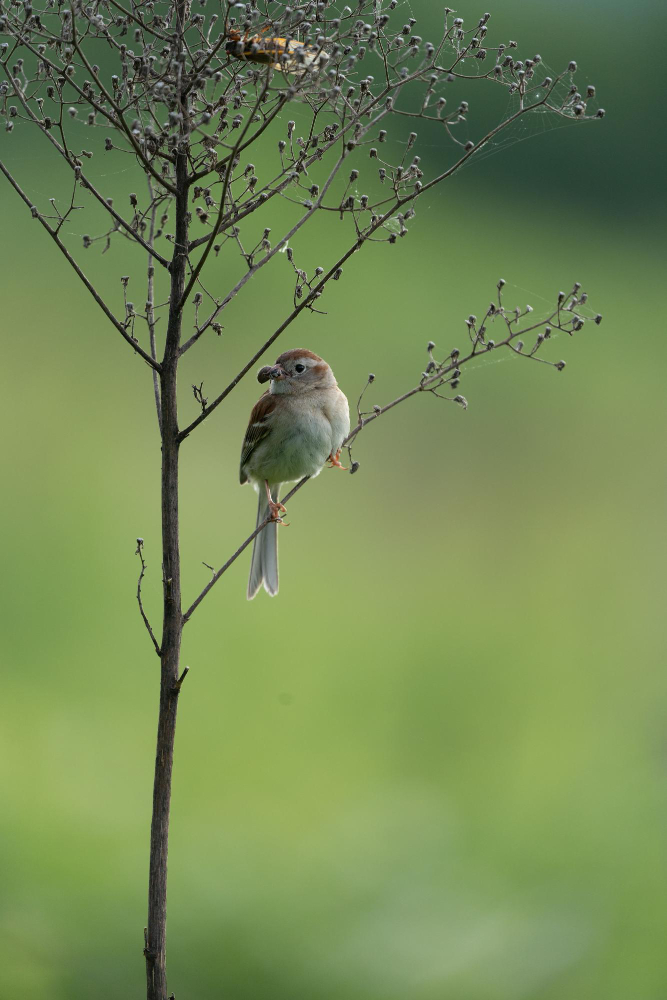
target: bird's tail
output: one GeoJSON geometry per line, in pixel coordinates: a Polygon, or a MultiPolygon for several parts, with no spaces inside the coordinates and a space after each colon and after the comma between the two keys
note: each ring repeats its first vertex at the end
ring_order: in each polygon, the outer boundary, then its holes
{"type": "MultiPolygon", "coordinates": [[[[277,522],[270,522],[254,540],[247,594],[248,600],[254,599],[263,582],[265,589],[270,596],[275,596],[278,592],[278,557],[277,522]]],[[[260,487],[258,499],[257,527],[264,521],[268,513],[268,504],[264,487],[260,487]]],[[[278,501],[280,484],[276,484],[271,487],[271,496],[274,502],[278,501]]]]}

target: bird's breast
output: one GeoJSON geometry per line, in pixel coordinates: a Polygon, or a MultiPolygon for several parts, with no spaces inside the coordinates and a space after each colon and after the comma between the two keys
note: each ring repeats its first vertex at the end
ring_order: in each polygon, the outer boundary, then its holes
{"type": "Polygon", "coordinates": [[[311,404],[301,397],[296,405],[289,403],[273,416],[271,432],[255,451],[251,463],[253,475],[261,479],[267,479],[271,482],[286,482],[318,474],[332,450],[334,442],[331,423],[320,406],[311,404]]]}

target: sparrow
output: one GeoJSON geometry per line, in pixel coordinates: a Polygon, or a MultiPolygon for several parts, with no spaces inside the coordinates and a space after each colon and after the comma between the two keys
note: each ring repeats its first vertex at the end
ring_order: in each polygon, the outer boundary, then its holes
{"type": "Polygon", "coordinates": [[[278,593],[277,526],[285,509],[278,499],[281,484],[318,475],[327,461],[334,467],[344,468],[340,462],[340,450],[350,428],[348,400],[338,386],[331,368],[321,357],[306,349],[292,349],[281,354],[274,365],[261,368],[257,375],[258,382],[271,384],[252,409],[242,447],[240,465],[240,483],[250,482],[258,492],[257,527],[270,515],[271,520],[254,541],[246,598],[253,599],[262,585],[271,597],[278,593]]]}

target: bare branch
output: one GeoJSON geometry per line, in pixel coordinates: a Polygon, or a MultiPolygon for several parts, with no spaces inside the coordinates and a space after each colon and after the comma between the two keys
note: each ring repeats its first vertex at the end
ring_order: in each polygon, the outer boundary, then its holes
{"type": "Polygon", "coordinates": [[[156,371],[160,371],[160,364],[149,356],[128,333],[125,327],[114,315],[69,252],[54,229],[47,222],[20,187],[4,164],[0,160],[0,170],[31,211],[32,217],[37,219],[53,240],[61,252],[107,317],[137,354],[156,371]]]}
{"type": "Polygon", "coordinates": [[[185,666],[181,674],[171,690],[175,694],[179,694],[184,681],[187,676],[191,667],[185,666]]]}
{"type": "MultiPolygon", "coordinates": [[[[148,244],[149,248],[147,267],[147,288],[146,317],[149,333],[150,355],[157,362],[157,352],[155,328],[156,324],[154,309],[154,268],[151,253],[155,236],[155,229],[157,210],[157,202],[154,195],[150,177],[146,177],[150,202],[150,216],[148,244]]],[[[162,412],[159,381],[157,372],[154,368],[153,377],[154,397],[159,430],[162,434],[162,412]]]]}
{"type": "MultiPolygon", "coordinates": [[[[187,623],[196,609],[204,598],[223,575],[256,537],[270,522],[272,519],[269,515],[239,547],[234,553],[223,565],[220,569],[216,571],[207,585],[202,591],[183,615],[183,624],[187,623]]],[[[290,500],[303,485],[308,481],[309,477],[304,477],[283,497],[281,503],[285,503],[290,500]]]]}
{"type": "MultiPolygon", "coordinates": [[[[256,263],[252,265],[246,273],[228,294],[216,307],[207,320],[181,348],[181,355],[186,352],[212,324],[215,319],[219,314],[255,274],[279,252],[283,250],[296,233],[309,221],[312,216],[321,206],[323,200],[340,167],[344,161],[345,153],[343,153],[334,166],[322,189],[319,199],[292,227],[282,238],[275,247],[256,263]]],[[[223,399],[219,398],[210,408],[212,410],[223,399]]],[[[184,431],[181,437],[188,436],[184,431]]],[[[250,364],[254,364],[255,357],[250,364]]]]}
{"type": "MultiPolygon", "coordinates": [[[[38,125],[45,136],[63,157],[73,171],[83,187],[90,192],[103,207],[127,233],[167,270],[169,266],[169,262],[142,238],[140,234],[115,210],[110,200],[102,195],[83,172],[79,161],[71,156],[65,147],[61,145],[48,129],[43,128],[42,124],[30,107],[22,90],[16,88],[15,93],[22,106],[33,122],[38,125]]],[[[7,69],[6,62],[2,62],[6,75],[11,79],[7,69]]]]}
{"type": "Polygon", "coordinates": [[[141,569],[137,586],[137,600],[142,619],[153,643],[157,655],[160,656],[161,652],[160,648],[148,619],[145,613],[142,601],[141,590],[142,581],[146,570],[146,564],[143,555],[143,545],[144,543],[142,538],[137,538],[137,548],[135,554],[139,556],[141,563],[141,569]]]}
{"type": "Polygon", "coordinates": [[[214,226],[211,235],[198,263],[193,270],[191,276],[183,294],[181,302],[181,308],[192,290],[205,264],[214,242],[224,213],[227,193],[236,155],[252,121],[254,113],[260,105],[267,92],[268,86],[268,81],[258,97],[251,114],[249,114],[245,125],[239,136],[234,148],[228,158],[227,168],[224,173],[224,178],[217,222],[214,226]]]}

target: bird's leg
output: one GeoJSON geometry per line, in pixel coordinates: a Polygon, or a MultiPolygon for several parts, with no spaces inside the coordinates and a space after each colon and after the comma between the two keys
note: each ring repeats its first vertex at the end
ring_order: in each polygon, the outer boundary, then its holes
{"type": "Polygon", "coordinates": [[[271,517],[271,520],[280,523],[284,523],[280,515],[286,512],[286,508],[282,503],[273,501],[270,490],[268,480],[265,480],[265,485],[268,505],[271,517]]]}
{"type": "Polygon", "coordinates": [[[340,461],[341,448],[339,448],[335,455],[331,453],[327,460],[330,464],[330,468],[336,467],[347,471],[347,467],[343,466],[340,461]]]}

